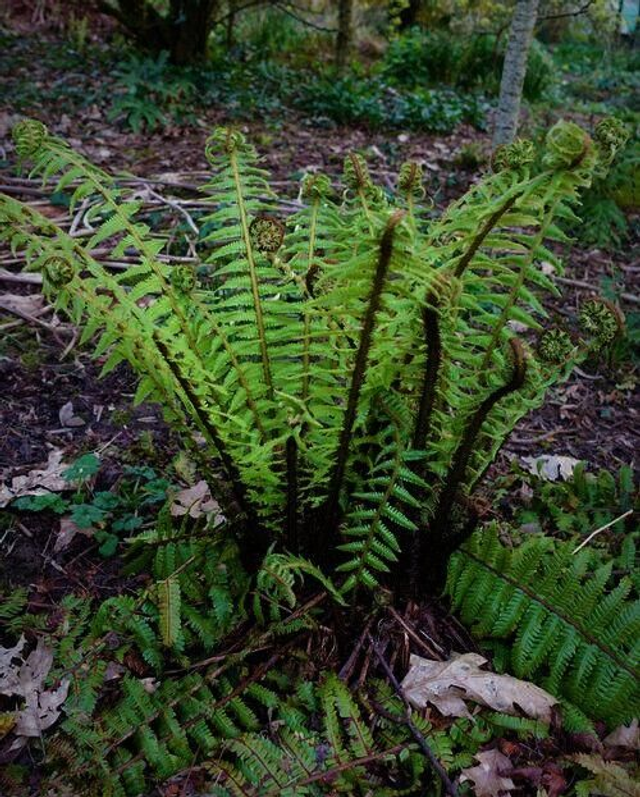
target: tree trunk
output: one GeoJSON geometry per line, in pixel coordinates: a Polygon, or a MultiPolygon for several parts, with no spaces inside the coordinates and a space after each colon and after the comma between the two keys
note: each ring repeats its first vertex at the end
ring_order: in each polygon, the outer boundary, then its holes
{"type": "Polygon", "coordinates": [[[400,24],[399,26],[400,30],[405,30],[415,25],[417,21],[418,14],[421,4],[421,0],[409,0],[408,4],[404,5],[399,15],[400,24]]]}
{"type": "Polygon", "coordinates": [[[336,43],[336,64],[340,72],[344,71],[347,61],[352,41],[352,30],[353,0],[339,0],[338,21],[338,31],[336,43]]]}
{"type": "Polygon", "coordinates": [[[516,134],[529,53],[538,12],[539,0],[517,0],[516,6],[511,24],[501,80],[499,101],[496,116],[493,143],[493,147],[512,142],[516,134]]]}
{"type": "Polygon", "coordinates": [[[158,53],[164,50],[168,51],[172,62],[179,65],[191,64],[206,59],[208,39],[212,28],[213,16],[220,0],[171,0],[167,16],[160,14],[148,0],[121,0],[115,5],[104,0],[99,0],[99,9],[105,13],[115,17],[128,31],[139,46],[154,53],[158,53]]]}

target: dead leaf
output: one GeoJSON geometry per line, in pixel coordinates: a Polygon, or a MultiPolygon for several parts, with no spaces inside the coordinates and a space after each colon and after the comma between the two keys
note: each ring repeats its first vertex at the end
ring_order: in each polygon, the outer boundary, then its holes
{"type": "Polygon", "coordinates": [[[14,731],[17,736],[38,737],[58,720],[61,707],[67,697],[70,684],[70,678],[62,681],[57,689],[41,691],[32,691],[26,696],[26,707],[17,714],[14,731]]]}
{"type": "Polygon", "coordinates": [[[171,514],[174,516],[181,516],[188,515],[193,518],[197,518],[203,515],[211,515],[215,514],[215,523],[225,520],[224,516],[220,512],[219,503],[212,498],[209,487],[205,481],[201,480],[192,487],[183,489],[174,495],[171,507],[171,514]]]}
{"type": "Polygon", "coordinates": [[[0,694],[9,696],[17,693],[16,690],[20,688],[20,682],[18,674],[18,666],[14,663],[18,660],[22,661],[21,653],[26,643],[26,639],[23,634],[13,648],[6,648],[0,647],[0,694]]]}
{"type": "Polygon", "coordinates": [[[633,750],[640,750],[640,732],[639,721],[636,717],[628,726],[622,725],[618,727],[607,736],[603,740],[604,745],[611,747],[618,747],[633,750]]]}
{"type": "Polygon", "coordinates": [[[59,411],[59,419],[62,426],[69,427],[76,427],[85,425],[85,421],[74,413],[73,401],[69,401],[63,405],[59,411]]]}
{"type": "Polygon", "coordinates": [[[44,683],[53,663],[53,652],[45,643],[43,639],[39,639],[36,647],[24,661],[21,655],[25,642],[23,636],[13,649],[0,648],[0,693],[8,696],[23,697],[26,705],[15,714],[15,724],[14,731],[17,736],[39,737],[43,731],[52,726],[59,717],[61,706],[67,698],[70,679],[64,679],[56,689],[48,690],[44,689],[44,683]]]}
{"type": "Polygon", "coordinates": [[[69,517],[63,517],[60,521],[60,527],[54,543],[54,555],[66,550],[77,534],[80,533],[88,537],[92,537],[94,530],[92,527],[80,529],[77,524],[69,517]]]}
{"type": "Polygon", "coordinates": [[[547,722],[551,721],[551,708],[558,702],[551,695],[535,685],[508,675],[500,675],[480,668],[488,662],[484,657],[474,653],[459,654],[444,662],[431,660],[412,654],[410,658],[410,668],[402,684],[404,694],[414,707],[422,709],[430,702],[445,716],[471,717],[464,700],[469,700],[503,713],[518,716],[523,713],[530,717],[547,722]]]}
{"type": "Polygon", "coordinates": [[[5,507],[16,498],[28,495],[40,495],[49,492],[59,492],[73,488],[74,484],[63,479],[61,474],[69,467],[62,462],[63,451],[59,449],[53,449],[49,454],[47,465],[43,468],[37,468],[32,470],[26,475],[17,476],[12,479],[11,485],[0,484],[0,508],[5,507]]]}
{"type": "Polygon", "coordinates": [[[538,457],[523,457],[521,461],[527,471],[547,481],[554,481],[570,479],[576,466],[580,461],[572,457],[559,455],[542,455],[538,457]]]}
{"type": "Polygon", "coordinates": [[[510,778],[505,776],[512,770],[512,765],[509,759],[498,750],[494,749],[475,754],[475,759],[479,762],[477,766],[461,769],[460,782],[472,781],[476,797],[507,797],[516,786],[510,778]]]}

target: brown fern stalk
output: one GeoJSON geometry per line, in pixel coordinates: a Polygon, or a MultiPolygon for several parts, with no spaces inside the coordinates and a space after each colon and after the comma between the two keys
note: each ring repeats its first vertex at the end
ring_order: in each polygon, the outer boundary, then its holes
{"type": "MultiPolygon", "coordinates": [[[[455,454],[439,498],[427,535],[437,556],[436,561],[425,558],[424,545],[420,558],[420,566],[424,575],[429,581],[439,583],[448,557],[452,551],[473,529],[473,523],[463,523],[463,533],[450,534],[448,527],[453,507],[465,478],[467,467],[479,434],[488,416],[497,403],[523,386],[526,375],[526,358],[523,346],[518,339],[514,338],[509,340],[513,355],[513,367],[509,380],[491,393],[484,399],[469,419],[455,454]]],[[[463,502],[466,511],[471,510],[471,516],[476,514],[468,499],[463,502]]]]}
{"type": "Polygon", "coordinates": [[[346,467],[353,427],[355,421],[361,390],[365,380],[368,359],[377,314],[381,304],[381,299],[392,256],[395,231],[397,226],[405,215],[404,211],[396,211],[388,220],[380,242],[378,259],[359,342],[347,404],[335,459],[335,465],[329,485],[328,498],[323,512],[329,532],[329,547],[335,535],[339,512],[339,500],[346,467]]]}
{"type": "Polygon", "coordinates": [[[489,217],[485,223],[471,243],[468,249],[462,256],[456,265],[454,271],[454,275],[459,278],[464,272],[478,250],[488,235],[502,217],[513,207],[521,194],[516,194],[511,197],[489,217]]]}

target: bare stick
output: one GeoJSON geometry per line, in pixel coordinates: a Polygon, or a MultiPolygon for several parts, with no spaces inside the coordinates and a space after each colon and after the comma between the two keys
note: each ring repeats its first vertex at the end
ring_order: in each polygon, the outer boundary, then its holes
{"type": "Polygon", "coordinates": [[[630,509],[615,519],[591,532],[583,542],[574,549],[573,553],[574,555],[587,545],[593,538],[602,532],[610,528],[620,521],[622,521],[633,513],[634,509],[630,509]]]}
{"type": "Polygon", "coordinates": [[[407,700],[400,685],[391,668],[379,650],[376,643],[369,633],[368,636],[375,654],[379,662],[397,694],[402,700],[406,707],[406,709],[404,721],[414,738],[440,778],[444,786],[447,793],[452,797],[459,797],[457,789],[449,777],[448,774],[432,750],[424,736],[415,725],[411,719],[409,711],[410,705],[407,700]]]}

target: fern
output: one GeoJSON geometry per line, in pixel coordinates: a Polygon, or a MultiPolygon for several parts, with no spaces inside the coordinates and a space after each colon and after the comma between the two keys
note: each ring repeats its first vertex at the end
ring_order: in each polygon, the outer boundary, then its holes
{"type": "Polygon", "coordinates": [[[640,629],[640,601],[631,597],[633,585],[627,576],[611,587],[612,562],[592,567],[592,555],[586,548],[574,556],[572,543],[556,543],[547,537],[533,537],[515,549],[505,548],[495,528],[476,533],[467,544],[451,558],[447,586],[453,607],[479,637],[489,640],[504,640],[511,643],[503,664],[519,677],[537,680],[553,694],[572,702],[591,718],[605,720],[614,726],[636,716],[640,707],[638,633],[640,629]]]}
{"type": "MultiPolygon", "coordinates": [[[[239,132],[218,128],[206,143],[212,178],[201,188],[212,204],[195,265],[174,262],[166,250],[167,236],[152,231],[139,200],[38,124],[27,119],[15,128],[19,157],[33,161],[33,175],[70,196],[72,213],[81,213],[93,232],[87,239],[76,238],[28,206],[7,196],[0,199],[0,237],[24,257],[28,268],[42,272],[44,288],[56,307],[84,326],[83,341],[95,340],[95,355],[105,359],[104,373],[126,360],[140,377],[135,401],[158,401],[189,447],[233,523],[228,526],[249,576],[256,578],[264,558],[291,554],[300,572],[344,570],[343,595],[392,580],[404,587],[410,558],[409,591],[415,595],[423,584],[438,588],[449,554],[475,527],[473,491],[518,419],[542,402],[547,388],[559,381],[596,346],[615,336],[623,322],[612,306],[592,302],[581,315],[588,333],[574,342],[561,330],[547,330],[541,294],[555,291],[554,283],[536,265],[542,259],[561,268],[548,243],[566,241],[558,222],[572,218],[581,191],[609,167],[626,134],[615,122],[601,122],[591,138],[572,123],[559,123],[549,133],[542,171],[534,172],[532,145],[520,141],[496,154],[494,171],[432,223],[424,224],[417,202],[422,193],[418,166],[403,165],[396,202],[374,184],[362,157],[352,153],[345,160],[343,197],[334,195],[325,175],[307,175],[302,186],[303,209],[283,222],[256,153],[239,132]],[[512,320],[542,334],[537,353],[512,337],[512,320]],[[126,252],[134,264],[115,275],[99,257],[114,258],[126,252]]],[[[174,583],[168,571],[155,576],[163,584],[149,600],[160,604],[165,643],[179,651],[189,633],[211,641],[217,633],[186,593],[184,579],[174,583]]],[[[274,601],[291,602],[289,582],[274,601]]],[[[177,557],[179,549],[166,544],[162,556],[177,557]]],[[[141,643],[147,631],[141,625],[135,632],[141,643]]]]}

